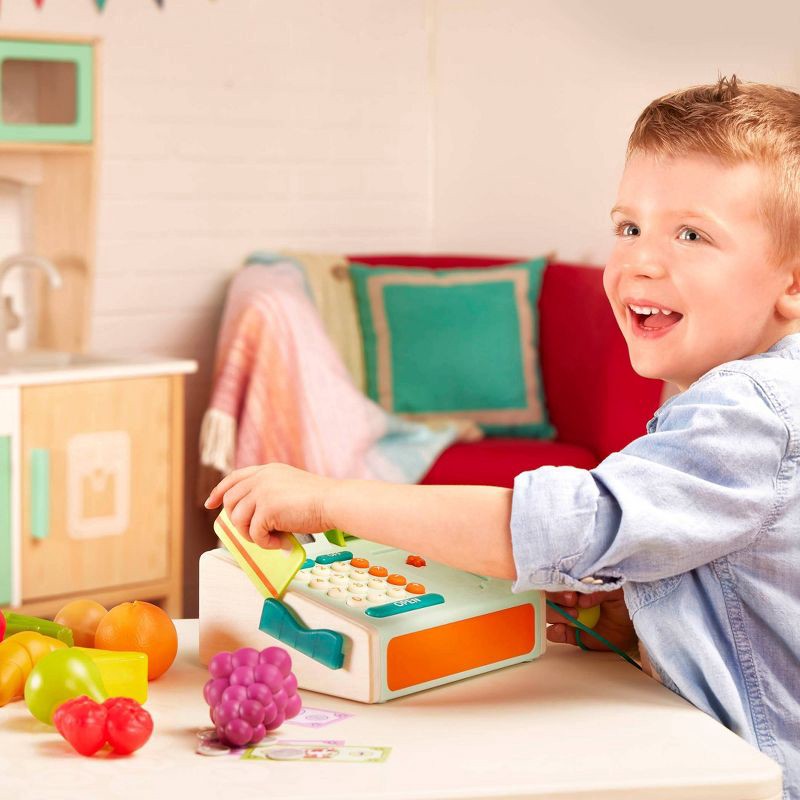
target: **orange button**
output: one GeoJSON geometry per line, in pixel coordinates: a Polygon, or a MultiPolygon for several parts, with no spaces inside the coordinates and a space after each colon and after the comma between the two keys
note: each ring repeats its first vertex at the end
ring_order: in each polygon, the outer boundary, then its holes
{"type": "Polygon", "coordinates": [[[364,558],[353,558],[350,563],[351,566],[355,568],[362,569],[369,567],[369,561],[364,558]]]}
{"type": "Polygon", "coordinates": [[[373,576],[383,578],[388,575],[388,571],[385,567],[379,566],[373,566],[369,568],[368,573],[373,576]]]}
{"type": "Polygon", "coordinates": [[[424,594],[426,590],[422,584],[414,583],[409,583],[405,588],[408,593],[415,594],[424,594]]]}
{"type": "Polygon", "coordinates": [[[402,586],[406,584],[407,580],[404,576],[397,574],[393,574],[388,576],[387,583],[397,586],[402,586]]]}
{"type": "Polygon", "coordinates": [[[409,555],[406,560],[406,564],[416,567],[420,568],[426,566],[426,562],[425,559],[418,555],[409,555]]]}

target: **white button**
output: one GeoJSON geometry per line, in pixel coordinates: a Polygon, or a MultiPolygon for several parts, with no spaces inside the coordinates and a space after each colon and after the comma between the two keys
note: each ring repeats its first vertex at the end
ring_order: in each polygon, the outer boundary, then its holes
{"type": "Polygon", "coordinates": [[[595,585],[602,584],[605,582],[603,579],[595,578],[591,583],[595,585]]]}
{"type": "Polygon", "coordinates": [[[309,569],[303,569],[296,572],[295,579],[302,582],[307,583],[311,580],[311,573],[309,569]]]}
{"type": "Polygon", "coordinates": [[[595,580],[596,579],[592,576],[588,576],[581,579],[579,581],[585,584],[594,584],[595,580]]]}
{"type": "Polygon", "coordinates": [[[348,592],[358,595],[365,595],[367,590],[367,586],[364,582],[352,581],[348,587],[348,592]]]}
{"type": "Polygon", "coordinates": [[[316,564],[311,570],[312,574],[316,576],[326,576],[330,573],[331,569],[328,565],[316,564]]]}
{"type": "Polygon", "coordinates": [[[351,568],[347,562],[339,561],[340,562],[335,562],[331,565],[331,569],[335,572],[341,574],[347,574],[350,572],[351,568]]]}
{"type": "Polygon", "coordinates": [[[347,592],[343,589],[338,587],[334,587],[327,591],[327,596],[336,599],[342,599],[347,597],[347,592]]]}
{"type": "Polygon", "coordinates": [[[310,588],[320,590],[326,591],[332,587],[330,581],[324,578],[316,578],[312,578],[309,583],[310,588]]]}
{"type": "Polygon", "coordinates": [[[351,568],[351,577],[364,576],[368,574],[368,568],[351,568]]]}
{"type": "Polygon", "coordinates": [[[373,591],[367,593],[367,600],[372,603],[381,603],[387,601],[387,593],[380,591],[373,591]]]}
{"type": "Polygon", "coordinates": [[[332,574],[330,577],[330,581],[333,585],[338,586],[346,586],[349,582],[348,576],[339,574],[332,574]]]}
{"type": "Polygon", "coordinates": [[[363,596],[353,595],[348,597],[346,602],[348,606],[355,607],[363,607],[367,604],[366,600],[363,596]]]}
{"type": "Polygon", "coordinates": [[[388,589],[387,594],[389,598],[396,599],[400,599],[406,596],[406,592],[403,588],[399,587],[388,589]]]}
{"type": "Polygon", "coordinates": [[[387,581],[375,578],[373,578],[368,581],[367,586],[372,589],[381,590],[385,589],[387,581]]]}

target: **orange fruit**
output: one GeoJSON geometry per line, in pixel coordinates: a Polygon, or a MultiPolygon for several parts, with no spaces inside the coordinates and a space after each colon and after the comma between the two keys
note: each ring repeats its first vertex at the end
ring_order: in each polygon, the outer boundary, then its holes
{"type": "Polygon", "coordinates": [[[101,620],[95,633],[95,646],[100,649],[144,652],[148,657],[148,680],[154,680],[166,672],[175,659],[178,645],[176,629],[171,619],[164,610],[153,604],[142,601],[134,601],[120,604],[111,609],[101,620]]]}
{"type": "Polygon", "coordinates": [[[106,608],[96,601],[86,598],[81,598],[68,602],[56,615],[53,622],[71,629],[73,633],[74,645],[82,647],[94,647],[95,631],[100,621],[107,612],[106,608]]]}

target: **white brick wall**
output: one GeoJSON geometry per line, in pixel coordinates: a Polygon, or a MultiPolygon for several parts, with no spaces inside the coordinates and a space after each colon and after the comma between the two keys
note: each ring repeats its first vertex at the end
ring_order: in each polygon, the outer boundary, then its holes
{"type": "MultiPolygon", "coordinates": [[[[0,30],[95,34],[103,37],[102,156],[93,342],[96,348],[197,357],[201,372],[189,381],[187,427],[187,486],[193,487],[198,423],[208,396],[212,352],[226,283],[249,250],[287,246],[351,251],[432,249],[528,255],[556,249],[562,258],[602,263],[611,241],[608,218],[629,129],[648,100],[680,86],[713,80],[718,70],[748,79],[799,86],[796,45],[800,8],[794,0],[761,0],[758,14],[732,15],[724,4],[674,0],[666,17],[662,5],[625,0],[555,3],[545,0],[166,0],[162,11],[153,0],[109,0],[102,15],[91,0],[48,0],[40,12],[31,0],[1,0],[0,30]]],[[[187,502],[187,576],[192,613],[196,554],[212,542],[205,519],[187,502]]],[[[13,250],[21,232],[8,194],[0,190],[0,249],[13,250]]]]}
{"type": "MultiPolygon", "coordinates": [[[[431,103],[426,0],[194,0],[166,0],[164,10],[148,0],[110,0],[101,16],[89,0],[49,0],[40,12],[31,1],[4,0],[0,13],[1,30],[90,34],[102,36],[101,145],[97,263],[92,339],[94,349],[159,353],[197,358],[202,368],[187,386],[187,494],[192,498],[199,422],[208,397],[214,342],[227,282],[247,252],[260,248],[322,248],[341,251],[430,248],[432,241],[431,190],[431,103]]],[[[196,557],[214,543],[205,516],[187,501],[187,613],[195,613],[196,557]]],[[[0,253],[17,249],[20,234],[12,199],[0,194],[0,253]]]]}

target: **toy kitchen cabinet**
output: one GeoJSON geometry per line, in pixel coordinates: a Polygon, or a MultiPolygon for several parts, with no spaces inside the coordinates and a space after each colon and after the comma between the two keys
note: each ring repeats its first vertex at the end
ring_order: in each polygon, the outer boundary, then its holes
{"type": "Polygon", "coordinates": [[[91,596],[107,607],[135,598],[160,603],[173,618],[182,616],[184,413],[184,378],[197,368],[193,360],[115,359],[54,352],[49,358],[0,372],[0,605],[38,616],[52,616],[71,598],[91,596]]]}

